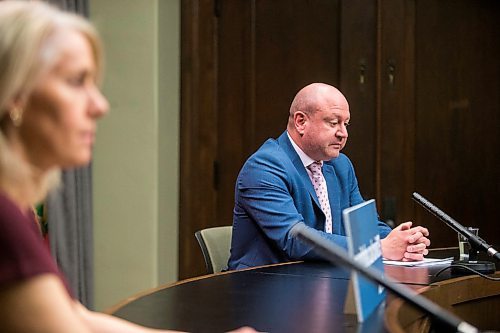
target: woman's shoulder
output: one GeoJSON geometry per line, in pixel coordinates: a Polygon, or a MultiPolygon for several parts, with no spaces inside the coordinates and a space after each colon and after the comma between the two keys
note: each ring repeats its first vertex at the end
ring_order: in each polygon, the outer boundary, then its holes
{"type": "Polygon", "coordinates": [[[33,212],[28,210],[24,212],[21,209],[4,191],[0,191],[0,230],[7,232],[27,232],[22,229],[27,229],[38,232],[35,217],[33,212]]]}
{"type": "Polygon", "coordinates": [[[46,273],[59,274],[57,266],[53,260],[48,249],[41,236],[36,224],[34,213],[30,211],[23,212],[5,193],[0,193],[0,253],[3,253],[0,257],[0,286],[46,273]]]}

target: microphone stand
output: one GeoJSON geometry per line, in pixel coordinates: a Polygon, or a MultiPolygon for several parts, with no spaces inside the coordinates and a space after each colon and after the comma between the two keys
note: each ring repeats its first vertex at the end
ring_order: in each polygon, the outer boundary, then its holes
{"type": "Polygon", "coordinates": [[[323,238],[314,232],[303,223],[299,222],[290,231],[290,235],[297,238],[313,247],[316,252],[335,265],[339,264],[358,272],[392,292],[423,312],[431,316],[439,325],[439,332],[447,332],[476,333],[480,331],[477,328],[462,320],[452,313],[447,311],[424,297],[413,292],[408,288],[395,282],[388,278],[381,272],[371,267],[367,267],[363,266],[348,255],[344,249],[330,241],[323,238]]]}
{"type": "Polygon", "coordinates": [[[413,200],[437,217],[453,230],[467,238],[471,248],[469,252],[469,256],[468,260],[454,260],[452,263],[452,273],[465,274],[472,274],[467,268],[485,274],[492,274],[495,272],[496,268],[494,263],[490,261],[483,261],[477,260],[478,251],[483,250],[491,256],[500,261],[500,253],[478,236],[472,234],[469,230],[449,216],[418,193],[414,192],[412,195],[413,200]]]}

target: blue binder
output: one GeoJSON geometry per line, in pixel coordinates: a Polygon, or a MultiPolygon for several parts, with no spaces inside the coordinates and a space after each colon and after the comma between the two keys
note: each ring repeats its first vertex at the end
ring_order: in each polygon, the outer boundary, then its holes
{"type": "MultiPolygon", "coordinates": [[[[380,241],[377,224],[378,218],[374,199],[373,199],[343,210],[343,218],[347,236],[348,249],[349,255],[365,266],[371,266],[379,270],[383,273],[384,269],[380,241]]],[[[385,299],[386,293],[383,287],[370,281],[353,271],[351,281],[355,299],[355,305],[358,322],[362,322],[371,315],[374,311],[385,299]]]]}

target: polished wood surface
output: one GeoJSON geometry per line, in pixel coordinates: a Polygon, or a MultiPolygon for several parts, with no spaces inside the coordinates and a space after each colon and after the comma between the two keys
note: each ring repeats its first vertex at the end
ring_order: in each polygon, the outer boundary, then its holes
{"type": "MultiPolygon", "coordinates": [[[[382,307],[363,324],[358,324],[355,315],[346,315],[343,310],[350,274],[348,270],[322,262],[297,262],[223,273],[191,279],[143,293],[127,300],[107,312],[149,327],[174,329],[192,332],[220,332],[247,325],[266,332],[400,332],[417,327],[419,332],[428,325],[426,318],[403,303],[395,303],[393,295],[388,297],[389,308],[382,307]]],[[[498,300],[500,292],[499,288],[477,277],[453,277],[448,270],[439,275],[435,276],[442,266],[422,267],[404,267],[386,266],[386,275],[420,293],[422,292],[432,300],[464,315],[471,309],[463,307],[468,302],[478,302],[489,295],[493,301],[498,300]],[[467,292],[458,292],[464,287],[467,292]]],[[[456,252],[456,249],[433,252],[432,257],[447,257],[456,252]]],[[[499,309],[489,305],[491,309],[499,309]]],[[[495,325],[494,319],[490,324],[495,325]]]]}

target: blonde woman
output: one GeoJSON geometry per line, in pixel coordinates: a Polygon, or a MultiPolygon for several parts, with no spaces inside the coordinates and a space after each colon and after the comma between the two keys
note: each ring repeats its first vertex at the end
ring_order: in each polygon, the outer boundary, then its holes
{"type": "MultiPolygon", "coordinates": [[[[31,207],[42,199],[50,189],[57,185],[60,169],[84,165],[90,162],[96,127],[96,121],[108,112],[108,103],[97,86],[101,72],[101,49],[99,39],[93,27],[85,19],[72,14],[64,13],[41,2],[13,1],[0,1],[0,332],[72,332],[161,332],[139,326],[114,317],[89,311],[76,300],[41,239],[31,207]]],[[[254,332],[244,327],[241,331],[254,332]]]]}

